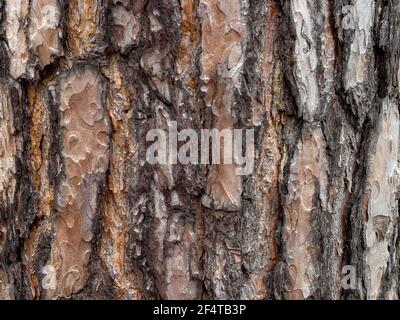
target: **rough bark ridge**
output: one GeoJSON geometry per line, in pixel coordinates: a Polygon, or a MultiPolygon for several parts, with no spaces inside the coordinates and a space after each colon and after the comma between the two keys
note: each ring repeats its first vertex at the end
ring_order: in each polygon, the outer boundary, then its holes
{"type": "Polygon", "coordinates": [[[400,71],[400,1],[393,0],[0,0],[0,299],[205,299],[398,299],[399,289],[399,251],[400,121],[399,117],[400,71]],[[146,133],[153,128],[171,129],[176,121],[179,129],[234,128],[255,129],[255,166],[252,175],[236,176],[235,165],[150,165],[146,160],[146,133]],[[343,266],[353,266],[356,280],[351,289],[343,288],[343,266]]]}

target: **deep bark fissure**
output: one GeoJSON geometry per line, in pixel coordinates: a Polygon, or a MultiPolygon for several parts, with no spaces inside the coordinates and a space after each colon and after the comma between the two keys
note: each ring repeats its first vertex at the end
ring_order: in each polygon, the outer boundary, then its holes
{"type": "Polygon", "coordinates": [[[398,299],[399,287],[399,199],[400,169],[399,88],[400,2],[393,0],[264,0],[162,0],[0,0],[0,299],[337,299],[398,299]],[[169,130],[175,121],[178,129],[255,129],[254,171],[243,177],[234,174],[235,164],[148,164],[145,154],[152,143],[145,139],[151,129],[169,130]],[[355,268],[355,288],[347,289],[342,283],[344,266],[355,268]]]}

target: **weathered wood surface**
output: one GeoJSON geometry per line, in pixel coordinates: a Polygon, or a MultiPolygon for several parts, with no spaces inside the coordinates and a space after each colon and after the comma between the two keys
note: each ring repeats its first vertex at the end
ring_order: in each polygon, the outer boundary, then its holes
{"type": "Polygon", "coordinates": [[[394,0],[7,0],[0,0],[0,299],[150,299],[154,298],[171,299],[397,299],[399,292],[399,161],[400,1],[394,0]],[[180,128],[239,128],[255,130],[255,169],[250,176],[236,176],[233,165],[151,165],[146,162],[146,133],[153,128],[167,129],[175,120],[180,128]],[[342,288],[342,268],[347,265],[354,267],[356,278],[354,289],[342,288]]]}

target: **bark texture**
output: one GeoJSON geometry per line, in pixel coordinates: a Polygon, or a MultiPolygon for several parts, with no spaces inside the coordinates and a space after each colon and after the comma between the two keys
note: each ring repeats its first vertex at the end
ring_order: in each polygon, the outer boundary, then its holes
{"type": "Polygon", "coordinates": [[[394,0],[9,0],[0,0],[0,299],[397,299],[400,292],[399,248],[400,144],[399,94],[400,90],[400,1],[394,0]],[[246,176],[236,176],[234,164],[206,165],[150,165],[146,160],[146,134],[150,129],[170,129],[175,121],[180,129],[235,128],[255,130],[254,172],[246,176]],[[343,266],[355,267],[355,284],[352,289],[342,288],[343,266]]]}

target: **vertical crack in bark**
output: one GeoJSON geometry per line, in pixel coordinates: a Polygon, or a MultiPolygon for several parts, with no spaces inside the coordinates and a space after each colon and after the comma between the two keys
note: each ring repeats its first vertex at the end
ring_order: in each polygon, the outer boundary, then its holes
{"type": "MultiPolygon", "coordinates": [[[[91,298],[142,299],[245,299],[378,298],[397,299],[399,292],[398,232],[399,160],[400,2],[393,0],[338,0],[332,1],[280,0],[134,0],[2,0],[0,10],[0,299],[91,298]],[[188,129],[255,129],[254,172],[247,176],[236,176],[237,164],[208,165],[175,163],[151,165],[146,162],[147,134],[150,129],[177,130],[188,129]],[[342,287],[342,266],[349,264],[355,268],[356,286],[350,290],[342,287]]],[[[186,141],[177,141],[178,148],[186,141]]]]}
{"type": "Polygon", "coordinates": [[[280,12],[280,6],[274,1],[256,1],[250,2],[249,29],[252,33],[248,43],[246,54],[247,58],[244,66],[245,72],[246,86],[251,103],[251,119],[252,125],[257,131],[258,137],[255,159],[255,171],[244,184],[243,199],[243,215],[241,225],[241,247],[243,258],[243,267],[247,272],[239,296],[244,299],[263,299],[271,297],[272,274],[277,258],[276,229],[278,224],[280,205],[279,184],[281,159],[281,141],[279,137],[281,130],[281,103],[283,79],[281,62],[278,58],[278,52],[279,48],[276,44],[279,38],[280,12]]]}
{"type": "Polygon", "coordinates": [[[18,98],[12,95],[20,96],[21,91],[6,82],[0,78],[0,90],[2,94],[0,98],[0,203],[0,299],[17,299],[20,295],[18,290],[20,266],[17,257],[17,247],[19,232],[14,218],[17,212],[18,204],[18,196],[19,188],[18,184],[20,179],[18,169],[22,154],[22,146],[23,142],[22,133],[19,127],[21,119],[16,118],[18,111],[14,110],[20,108],[18,98]]]}

